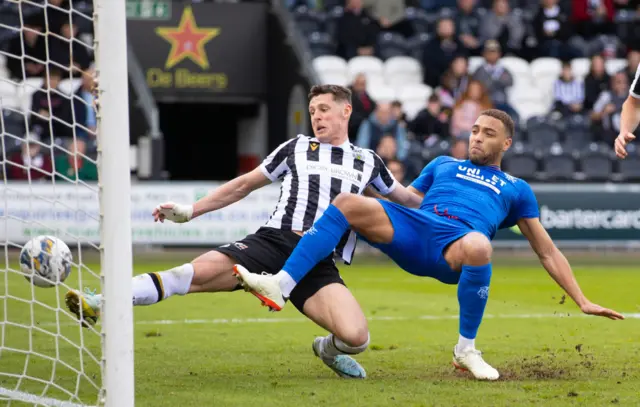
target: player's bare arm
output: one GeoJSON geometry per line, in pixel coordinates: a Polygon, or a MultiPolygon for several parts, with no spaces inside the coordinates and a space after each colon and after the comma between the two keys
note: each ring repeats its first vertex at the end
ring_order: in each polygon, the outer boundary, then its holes
{"type": "Polygon", "coordinates": [[[419,208],[423,199],[424,195],[411,186],[406,187],[398,183],[394,190],[386,196],[380,195],[374,188],[370,186],[366,188],[363,194],[365,196],[378,199],[384,199],[412,208],[419,208]]]}
{"type": "Polygon", "coordinates": [[[633,95],[629,95],[623,105],[620,121],[620,132],[615,141],[614,146],[617,157],[622,159],[626,158],[627,154],[626,148],[627,144],[634,140],[635,136],[633,133],[637,128],[640,123],[640,99],[635,98],[633,95]]]}
{"type": "Polygon", "coordinates": [[[560,287],[564,289],[585,314],[601,316],[616,320],[625,318],[622,315],[615,311],[600,306],[589,301],[581,290],[577,282],[567,259],[554,243],[538,218],[532,218],[528,219],[519,219],[518,226],[523,234],[528,240],[532,248],[539,258],[541,263],[550,275],[560,287]]]}
{"type": "Polygon", "coordinates": [[[162,222],[167,219],[177,223],[183,223],[188,221],[203,214],[220,209],[239,201],[248,195],[253,191],[271,183],[259,167],[252,171],[236,178],[224,184],[196,202],[193,205],[173,203],[173,202],[164,203],[155,208],[153,212],[154,220],[162,222]]]}

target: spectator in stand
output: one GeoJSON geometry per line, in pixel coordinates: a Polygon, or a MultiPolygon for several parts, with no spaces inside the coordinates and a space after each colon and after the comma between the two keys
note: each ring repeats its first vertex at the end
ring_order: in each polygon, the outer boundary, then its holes
{"type": "Polygon", "coordinates": [[[374,47],[376,43],[379,30],[378,26],[375,20],[363,7],[362,0],[348,0],[343,14],[338,23],[337,35],[338,51],[338,55],[348,60],[359,55],[374,55],[374,47]]]}
{"type": "MultiPolygon", "coordinates": [[[[52,56],[52,60],[60,66],[71,70],[71,74],[75,77],[80,77],[83,71],[87,70],[90,66],[92,62],[92,56],[87,46],[77,39],[78,29],[77,24],[67,21],[61,24],[60,33],[64,38],[52,37],[50,41],[53,51],[52,56]]],[[[64,72],[65,77],[69,76],[69,72],[64,72]]]]}
{"type": "Polygon", "coordinates": [[[496,108],[507,112],[515,118],[517,118],[517,114],[515,110],[508,102],[507,89],[513,85],[513,78],[509,70],[502,66],[499,61],[502,56],[500,44],[494,40],[489,40],[485,42],[483,55],[485,63],[479,67],[473,75],[473,79],[480,82],[486,89],[489,94],[491,101],[496,108]]]}
{"type": "Polygon", "coordinates": [[[478,55],[481,51],[480,32],[481,22],[484,17],[478,10],[476,6],[477,0],[458,0],[458,12],[456,16],[456,30],[459,40],[472,55],[478,55]]]}
{"type": "Polygon", "coordinates": [[[367,80],[364,74],[360,73],[355,78],[350,88],[352,92],[352,104],[353,110],[349,124],[349,137],[351,141],[355,140],[360,126],[363,121],[370,116],[376,107],[376,103],[369,95],[366,90],[367,86],[367,80]]]}
{"type": "Polygon", "coordinates": [[[55,169],[57,178],[63,180],[68,179],[72,181],[80,180],[85,181],[98,181],[98,173],[96,164],[86,159],[86,142],[81,139],[74,140],[69,140],[65,146],[69,151],[69,153],[65,152],[56,156],[55,161],[55,169]]]}
{"type": "Polygon", "coordinates": [[[626,72],[619,72],[611,77],[611,88],[601,93],[593,108],[591,116],[592,124],[595,128],[594,133],[600,135],[600,141],[608,143],[612,143],[620,130],[620,116],[623,104],[629,94],[629,84],[626,72]]]}
{"type": "Polygon", "coordinates": [[[455,26],[453,20],[449,18],[443,18],[438,21],[437,30],[437,35],[425,44],[422,63],[425,83],[435,89],[439,82],[441,74],[447,70],[455,57],[461,54],[466,56],[466,51],[455,35],[455,26]]]}
{"type": "Polygon", "coordinates": [[[406,184],[405,175],[405,168],[402,162],[395,159],[391,159],[386,162],[387,167],[394,177],[399,183],[404,185],[406,184]]]}
{"type": "Polygon", "coordinates": [[[80,125],[76,127],[76,137],[87,139],[94,139],[96,135],[96,128],[97,124],[96,117],[96,111],[94,105],[94,95],[93,91],[94,85],[94,69],[93,66],[83,73],[81,85],[76,92],[73,101],[75,123],[80,125]]]}
{"type": "Polygon", "coordinates": [[[449,124],[448,117],[441,107],[439,97],[433,93],[428,99],[426,108],[420,111],[413,120],[408,125],[408,129],[413,138],[428,146],[435,144],[438,141],[449,137],[449,124]]]}
{"type": "Polygon", "coordinates": [[[492,108],[493,106],[487,92],[481,82],[475,80],[470,82],[466,92],[454,107],[451,119],[451,136],[455,138],[468,138],[472,128],[481,111],[492,108]]]}
{"type": "Polygon", "coordinates": [[[464,160],[468,159],[468,140],[463,138],[459,139],[455,139],[450,148],[450,156],[457,159],[464,160]]]}
{"type": "Polygon", "coordinates": [[[590,39],[597,35],[606,34],[612,32],[613,27],[612,23],[614,15],[614,7],[613,0],[572,0],[572,19],[575,25],[575,32],[585,39],[590,39]]]}
{"type": "Polygon", "coordinates": [[[358,134],[356,144],[360,147],[370,149],[376,151],[381,158],[397,158],[403,162],[408,153],[408,144],[406,131],[393,117],[390,103],[379,103],[376,108],[375,112],[371,114],[369,118],[362,122],[358,134]]]}
{"type": "Polygon", "coordinates": [[[439,97],[443,104],[449,107],[453,107],[455,101],[459,99],[467,88],[470,78],[468,72],[468,61],[466,57],[462,56],[457,56],[452,62],[450,67],[443,76],[440,83],[440,88],[438,91],[439,97]]]}
{"type": "Polygon", "coordinates": [[[629,81],[631,84],[635,78],[635,73],[636,75],[637,68],[640,63],[640,51],[636,49],[629,49],[627,56],[627,67],[626,69],[629,81]]]}
{"type": "Polygon", "coordinates": [[[565,60],[580,57],[579,53],[567,43],[572,32],[572,25],[568,16],[561,8],[558,4],[558,0],[541,0],[542,6],[534,18],[533,23],[533,27],[535,31],[538,44],[538,52],[539,56],[553,57],[565,60]]]}
{"type": "Polygon", "coordinates": [[[47,60],[45,38],[42,33],[44,25],[41,15],[35,15],[25,19],[24,26],[19,36],[16,36],[10,40],[9,45],[8,54],[7,67],[12,78],[19,82],[25,78],[34,77],[41,77],[45,69],[45,64],[47,60]],[[24,73],[23,70],[23,62],[24,64],[24,73]]]}
{"type": "Polygon", "coordinates": [[[27,134],[22,145],[21,150],[8,157],[6,164],[7,168],[7,178],[17,180],[29,180],[51,179],[52,169],[52,162],[50,152],[42,148],[39,137],[35,134],[27,134]]]}
{"type": "Polygon", "coordinates": [[[401,127],[406,128],[407,126],[407,117],[403,109],[402,102],[398,100],[394,100],[391,104],[391,111],[392,117],[401,127]]]}
{"type": "Polygon", "coordinates": [[[405,5],[405,0],[364,0],[364,6],[377,21],[382,31],[390,31],[398,33],[402,35],[406,38],[410,37],[414,34],[414,30],[410,22],[405,17],[406,6],[405,5]]]}
{"type": "Polygon", "coordinates": [[[604,58],[600,55],[594,55],[591,59],[591,65],[590,70],[585,79],[584,85],[585,89],[585,97],[584,106],[585,110],[591,110],[599,96],[603,91],[607,90],[610,82],[610,78],[606,71],[604,58]]]}
{"type": "Polygon", "coordinates": [[[524,39],[526,26],[520,17],[511,11],[508,0],[494,0],[492,8],[483,19],[480,28],[480,37],[484,40],[496,40],[507,53],[520,54],[524,39]]]}
{"type": "Polygon", "coordinates": [[[44,74],[44,80],[43,87],[33,93],[32,97],[30,121],[30,129],[38,135],[47,143],[47,140],[72,137],[72,131],[70,125],[73,121],[71,117],[71,102],[69,98],[64,96],[59,90],[59,84],[62,78],[61,71],[55,67],[51,66],[48,70],[48,75],[44,74]]]}
{"type": "Polygon", "coordinates": [[[552,109],[554,113],[556,112],[563,116],[569,116],[575,114],[580,114],[583,110],[585,95],[584,83],[574,77],[570,62],[566,61],[562,63],[562,69],[560,77],[556,81],[553,88],[554,102],[552,109]]]}

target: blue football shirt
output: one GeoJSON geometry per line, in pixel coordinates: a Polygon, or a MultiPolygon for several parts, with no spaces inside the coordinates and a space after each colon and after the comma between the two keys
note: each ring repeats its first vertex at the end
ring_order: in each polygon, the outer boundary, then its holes
{"type": "Polygon", "coordinates": [[[496,166],[478,166],[467,160],[460,160],[445,156],[441,156],[431,161],[422,171],[420,175],[410,186],[425,194],[420,210],[434,212],[438,215],[461,221],[474,230],[482,233],[492,239],[498,229],[514,226],[520,218],[539,218],[539,210],[536,198],[529,184],[524,181],[503,172],[496,166]]]}

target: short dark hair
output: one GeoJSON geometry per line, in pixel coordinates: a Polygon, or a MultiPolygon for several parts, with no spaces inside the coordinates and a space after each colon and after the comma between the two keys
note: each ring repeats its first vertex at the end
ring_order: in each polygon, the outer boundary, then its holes
{"type": "Polygon", "coordinates": [[[488,109],[480,113],[480,116],[486,116],[494,118],[501,121],[507,133],[507,137],[509,138],[513,137],[515,130],[515,125],[513,120],[508,113],[504,111],[496,109],[488,109]]]}
{"type": "Polygon", "coordinates": [[[329,85],[316,85],[312,87],[308,95],[308,100],[311,101],[314,97],[325,94],[332,94],[335,101],[341,102],[352,103],[352,92],[347,88],[342,86],[336,85],[329,85]]]}

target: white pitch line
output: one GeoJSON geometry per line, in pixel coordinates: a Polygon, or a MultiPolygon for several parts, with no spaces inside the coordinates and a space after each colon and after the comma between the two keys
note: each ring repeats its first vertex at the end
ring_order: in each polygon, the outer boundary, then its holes
{"type": "Polygon", "coordinates": [[[0,386],[0,397],[8,397],[9,400],[21,401],[22,402],[30,403],[41,406],[54,407],[90,407],[87,405],[79,404],[55,399],[51,398],[43,397],[28,393],[14,390],[10,390],[0,386]]]}

